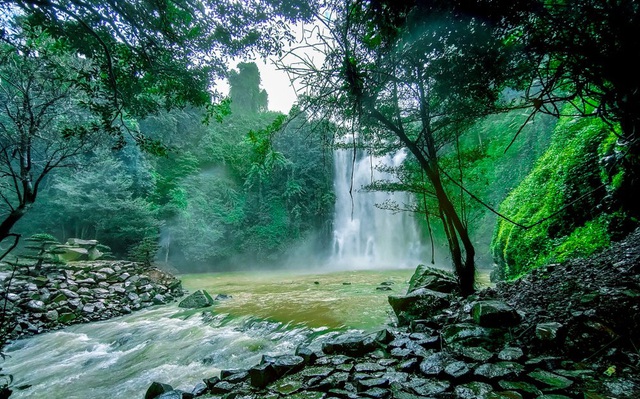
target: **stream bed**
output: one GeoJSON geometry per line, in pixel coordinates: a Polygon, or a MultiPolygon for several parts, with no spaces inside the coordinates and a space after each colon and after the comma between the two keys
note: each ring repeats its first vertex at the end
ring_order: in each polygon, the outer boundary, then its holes
{"type": "Polygon", "coordinates": [[[14,390],[13,398],[81,399],[106,397],[121,398],[141,398],[152,381],[160,381],[188,391],[199,381],[219,374],[221,369],[247,368],[257,364],[263,354],[273,355],[292,353],[299,344],[313,337],[331,332],[352,329],[376,331],[392,320],[390,307],[387,301],[388,294],[405,294],[413,269],[346,271],[318,274],[287,272],[248,272],[182,275],[183,287],[190,291],[205,289],[214,296],[224,293],[232,297],[204,310],[184,310],[174,304],[154,307],[110,320],[73,326],[17,341],[4,348],[7,357],[1,365],[3,371],[14,376],[13,387],[30,386],[23,390],[14,390]],[[384,282],[390,291],[376,290],[384,282]]]}

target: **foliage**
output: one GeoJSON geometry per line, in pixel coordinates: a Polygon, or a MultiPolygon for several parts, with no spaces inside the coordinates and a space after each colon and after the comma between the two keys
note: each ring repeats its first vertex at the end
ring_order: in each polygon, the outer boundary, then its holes
{"type": "Polygon", "coordinates": [[[77,159],[81,167],[61,171],[51,178],[41,192],[39,202],[17,227],[19,232],[48,231],[64,241],[71,237],[86,239],[98,239],[113,249],[116,254],[123,255],[129,247],[147,235],[158,231],[159,224],[155,216],[156,211],[150,202],[142,197],[133,196],[136,191],[146,191],[141,185],[136,186],[134,176],[143,172],[135,172],[133,166],[127,167],[119,157],[120,153],[103,148],[98,148],[91,153],[77,159]]]}
{"type": "Polygon", "coordinates": [[[106,93],[99,83],[92,80],[91,75],[95,67],[90,61],[75,54],[65,45],[52,39],[48,34],[36,30],[20,32],[25,45],[19,49],[3,44],[0,48],[0,183],[2,201],[0,208],[0,242],[10,234],[13,227],[26,213],[36,200],[39,190],[52,170],[73,166],[76,158],[104,140],[105,127],[100,114],[92,109],[96,102],[104,100],[106,93]]]}
{"type": "Polygon", "coordinates": [[[268,99],[267,93],[264,89],[260,89],[260,74],[257,65],[253,63],[239,63],[237,67],[238,71],[232,70],[229,74],[228,80],[230,87],[230,96],[232,100],[231,107],[231,112],[242,113],[254,113],[267,111],[268,99]]]}
{"type": "Polygon", "coordinates": [[[298,18],[308,18],[315,3],[292,1],[261,1],[255,0],[239,2],[214,0],[135,1],[115,2],[107,0],[91,0],[71,2],[54,0],[45,2],[35,1],[5,1],[0,3],[1,12],[14,17],[1,20],[9,25],[13,19],[23,19],[33,26],[45,29],[57,38],[68,42],[75,52],[93,60],[99,68],[91,74],[92,79],[102,81],[111,88],[112,97],[103,105],[106,112],[115,115],[125,112],[136,117],[146,116],[162,109],[169,109],[186,105],[207,106],[211,103],[210,85],[215,79],[224,76],[227,57],[245,55],[257,50],[264,54],[276,53],[290,37],[286,22],[298,18]]]}
{"type": "Polygon", "coordinates": [[[154,236],[149,236],[143,238],[139,243],[132,246],[129,251],[128,254],[129,259],[139,263],[144,267],[149,268],[151,267],[159,248],[158,242],[158,238],[154,236]]]}
{"type": "Polygon", "coordinates": [[[501,219],[496,228],[492,246],[492,251],[506,278],[513,278],[546,263],[564,260],[574,256],[587,256],[609,244],[610,236],[608,232],[608,217],[604,216],[603,199],[606,193],[601,177],[598,149],[611,131],[602,120],[568,116],[560,119],[553,136],[551,145],[522,183],[510,193],[500,207],[502,213],[519,224],[530,227],[525,229],[501,219]]]}

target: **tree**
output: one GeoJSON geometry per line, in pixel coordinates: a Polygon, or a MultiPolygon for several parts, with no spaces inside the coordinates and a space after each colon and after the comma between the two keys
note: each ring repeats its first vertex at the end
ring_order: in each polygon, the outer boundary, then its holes
{"type": "Polygon", "coordinates": [[[232,70],[229,75],[228,79],[230,87],[229,95],[232,101],[231,108],[232,112],[249,113],[267,112],[268,98],[267,92],[263,89],[260,89],[261,77],[257,65],[252,62],[250,63],[239,63],[237,67],[238,71],[232,70]]]}
{"type": "Polygon", "coordinates": [[[20,48],[4,45],[0,49],[0,194],[2,201],[0,208],[0,242],[9,236],[13,227],[27,212],[35,202],[42,184],[53,170],[74,165],[78,156],[103,140],[105,131],[103,121],[88,109],[91,105],[104,99],[105,92],[99,83],[92,80],[91,75],[94,67],[90,61],[75,54],[63,44],[52,39],[45,33],[35,30],[25,32],[24,45],[20,48]]]}
{"type": "Polygon", "coordinates": [[[637,193],[640,188],[640,76],[633,66],[635,62],[634,55],[640,53],[640,42],[636,39],[640,34],[640,8],[634,0],[610,1],[592,0],[540,1],[524,2],[506,7],[514,10],[503,14],[499,26],[506,35],[509,45],[519,48],[524,55],[516,67],[522,70],[530,69],[534,78],[530,87],[525,92],[524,101],[534,106],[536,112],[562,116],[564,101],[573,104],[570,113],[592,118],[599,117],[619,136],[618,150],[623,156],[618,162],[626,172],[618,194],[623,210],[636,217],[640,216],[640,204],[637,200],[637,193]],[[619,133],[614,127],[619,124],[619,133]]]}
{"type": "MultiPolygon", "coordinates": [[[[1,13],[14,17],[2,20],[26,19],[29,23],[47,30],[54,37],[66,40],[75,51],[93,60],[99,67],[92,76],[103,81],[111,88],[112,97],[104,105],[104,112],[116,117],[125,111],[130,115],[140,117],[157,111],[187,104],[212,107],[210,87],[214,79],[225,76],[227,57],[244,55],[256,50],[266,54],[277,52],[286,41],[291,39],[286,22],[296,18],[308,17],[315,3],[298,1],[270,1],[252,0],[240,2],[222,0],[175,0],[114,2],[110,0],[48,1],[31,0],[23,1],[0,1],[1,13]]],[[[142,136],[138,136],[139,142],[149,144],[142,136]]]]}
{"type": "Polygon", "coordinates": [[[474,291],[475,249],[469,237],[464,201],[468,199],[464,190],[463,171],[458,163],[447,171],[441,161],[443,154],[456,154],[460,137],[474,121],[495,111],[494,103],[499,99],[501,87],[491,83],[507,81],[503,67],[510,59],[502,50],[501,44],[482,21],[460,14],[438,2],[428,3],[428,9],[421,9],[411,2],[350,2],[335,4],[332,15],[321,18],[331,35],[322,39],[315,49],[324,53],[324,65],[319,69],[304,60],[288,69],[310,94],[305,107],[318,115],[343,121],[349,133],[354,137],[353,144],[378,151],[388,151],[406,148],[419,164],[427,184],[422,190],[436,200],[436,208],[423,210],[441,221],[462,294],[467,295],[474,291]],[[457,188],[455,192],[447,188],[447,181],[457,188]],[[453,196],[459,196],[457,207],[453,196]]]}

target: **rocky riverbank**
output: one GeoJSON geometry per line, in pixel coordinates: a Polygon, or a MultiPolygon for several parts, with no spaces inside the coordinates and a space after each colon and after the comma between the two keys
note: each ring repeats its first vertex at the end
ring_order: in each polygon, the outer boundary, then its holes
{"type": "Polygon", "coordinates": [[[402,399],[434,398],[541,399],[607,399],[640,397],[640,358],[637,332],[640,324],[640,230],[596,257],[549,266],[513,283],[501,283],[464,300],[456,297],[450,276],[428,268],[420,268],[412,280],[408,295],[391,297],[390,302],[398,316],[399,326],[368,335],[353,333],[322,337],[299,347],[295,354],[276,357],[264,356],[260,364],[248,370],[225,370],[195,386],[191,392],[182,392],[160,383],[153,383],[144,399],[190,398],[194,397],[226,399],[236,398],[275,399],[391,398],[402,399]]]}
{"type": "Polygon", "coordinates": [[[170,303],[183,294],[180,281],[171,275],[155,268],[144,268],[135,262],[108,260],[70,262],[63,266],[43,265],[43,272],[37,276],[29,275],[29,270],[25,268],[18,269],[14,275],[6,274],[0,288],[0,309],[4,331],[4,338],[9,340],[61,328],[67,325],[108,319],[154,305],[170,303]]]}

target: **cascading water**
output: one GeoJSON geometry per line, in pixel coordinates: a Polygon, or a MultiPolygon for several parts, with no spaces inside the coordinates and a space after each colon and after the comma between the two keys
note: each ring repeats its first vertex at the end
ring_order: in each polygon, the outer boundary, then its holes
{"type": "Polygon", "coordinates": [[[393,199],[400,204],[409,202],[410,198],[406,193],[365,192],[359,189],[377,180],[394,180],[391,175],[379,170],[376,165],[394,167],[401,165],[406,157],[406,152],[402,151],[384,156],[372,156],[359,151],[354,163],[352,150],[338,150],[334,155],[336,205],[335,209],[334,224],[333,251],[331,263],[340,267],[355,268],[380,268],[414,266],[419,263],[423,253],[419,231],[412,214],[405,212],[394,213],[390,211],[377,208],[375,204],[380,204],[389,199],[393,199]]]}

